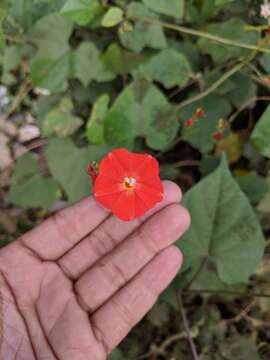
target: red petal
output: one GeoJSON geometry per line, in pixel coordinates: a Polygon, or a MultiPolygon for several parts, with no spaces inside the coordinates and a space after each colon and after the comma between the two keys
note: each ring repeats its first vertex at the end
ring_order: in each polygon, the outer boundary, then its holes
{"type": "Polygon", "coordinates": [[[95,197],[98,203],[99,203],[106,208],[111,210],[112,206],[117,200],[121,193],[117,192],[118,193],[114,193],[101,196],[100,195],[95,197]]]}
{"type": "Polygon", "coordinates": [[[135,215],[135,192],[133,191],[123,191],[117,199],[113,204],[112,209],[113,214],[122,220],[127,221],[134,219],[135,215]]]}
{"type": "Polygon", "coordinates": [[[156,159],[149,155],[148,154],[145,158],[145,159],[141,164],[136,170],[136,174],[135,177],[136,177],[138,181],[143,181],[143,180],[151,177],[156,176],[159,174],[159,165],[156,159]]]}
{"type": "Polygon", "coordinates": [[[157,190],[147,185],[143,184],[138,184],[138,186],[136,186],[136,195],[145,203],[149,210],[150,209],[157,203],[160,202],[163,198],[163,191],[157,190]]]}

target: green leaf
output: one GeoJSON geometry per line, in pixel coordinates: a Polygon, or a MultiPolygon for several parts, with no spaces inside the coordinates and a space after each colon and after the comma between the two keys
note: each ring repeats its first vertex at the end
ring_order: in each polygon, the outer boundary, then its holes
{"type": "Polygon", "coordinates": [[[117,7],[113,6],[106,12],[106,13],[102,19],[101,25],[104,27],[113,27],[120,23],[123,19],[123,10],[117,7]]]}
{"type": "Polygon", "coordinates": [[[145,61],[145,57],[143,55],[139,54],[126,50],[122,48],[116,43],[112,43],[101,56],[101,60],[103,64],[105,69],[111,73],[118,75],[120,74],[123,75],[129,73],[134,69],[138,67],[139,65],[145,61]]]}
{"type": "Polygon", "coordinates": [[[125,358],[120,349],[115,349],[110,355],[108,358],[108,360],[124,360],[125,358]]]}
{"type": "Polygon", "coordinates": [[[18,159],[12,176],[11,185],[8,196],[9,201],[21,207],[36,207],[49,208],[52,204],[59,196],[59,189],[54,179],[47,177],[43,177],[39,172],[37,160],[29,153],[22,156],[18,159]]]}
{"type": "Polygon", "coordinates": [[[62,56],[69,50],[69,46],[68,41],[70,36],[73,29],[72,23],[69,20],[57,13],[53,13],[44,17],[36,23],[29,33],[30,40],[34,42],[38,46],[38,51],[36,55],[36,60],[37,58],[46,59],[53,59],[57,60],[62,56]]]}
{"type": "Polygon", "coordinates": [[[108,107],[110,99],[108,95],[104,94],[97,99],[93,106],[92,112],[90,117],[87,123],[86,130],[86,135],[90,143],[97,144],[103,144],[105,143],[104,132],[104,124],[103,126],[104,119],[108,111],[108,107]]]}
{"type": "Polygon", "coordinates": [[[168,104],[166,97],[161,92],[158,88],[151,84],[145,84],[139,80],[126,87],[116,100],[105,118],[104,123],[105,138],[108,143],[117,146],[127,146],[131,147],[136,137],[141,136],[145,137],[149,146],[155,149],[162,149],[168,145],[178,128],[178,123],[171,108],[168,104]]]}
{"type": "Polygon", "coordinates": [[[99,16],[103,14],[103,9],[98,0],[68,0],[61,10],[61,13],[73,20],[73,21],[79,25],[84,26],[88,24],[93,22],[99,16]]]}
{"type": "Polygon", "coordinates": [[[50,140],[49,144],[46,150],[46,155],[49,168],[55,180],[57,180],[67,194],[69,203],[73,203],[81,199],[85,196],[91,194],[91,182],[87,174],[86,169],[87,164],[92,161],[98,161],[106,154],[108,150],[106,147],[98,146],[90,146],[82,148],[77,148],[69,138],[63,139],[55,138],[50,140]]]}
{"type": "Polygon", "coordinates": [[[266,178],[263,177],[259,175],[254,172],[253,172],[243,176],[236,176],[235,178],[239,185],[241,189],[246,195],[250,201],[253,205],[256,204],[262,200],[268,189],[266,178]]]}
{"type": "Polygon", "coordinates": [[[135,17],[140,19],[136,21],[134,26],[129,23],[124,22],[122,26],[119,30],[119,35],[122,45],[132,50],[137,53],[139,53],[146,47],[150,47],[156,49],[164,49],[167,45],[166,38],[163,31],[161,25],[143,21],[143,18],[151,18],[156,19],[156,16],[145,8],[143,4],[132,2],[128,7],[127,13],[127,17],[131,19],[131,20],[135,17]]]}
{"type": "Polygon", "coordinates": [[[259,62],[260,64],[263,68],[269,75],[270,71],[270,54],[263,54],[263,55],[259,57],[259,62]]]}
{"type": "Polygon", "coordinates": [[[180,118],[182,123],[193,115],[197,108],[202,108],[205,112],[205,117],[196,122],[193,126],[188,128],[184,127],[182,133],[183,138],[191,144],[202,152],[205,153],[209,152],[213,147],[215,143],[212,137],[212,134],[217,131],[218,120],[222,118],[226,119],[231,111],[230,103],[226,99],[214,94],[211,94],[202,100],[194,103],[186,107],[181,111],[180,118]]]}
{"type": "Polygon", "coordinates": [[[178,131],[179,127],[179,123],[177,114],[174,108],[170,105],[160,106],[157,105],[153,107],[152,118],[149,128],[146,135],[146,142],[149,147],[156,150],[164,150],[171,144],[175,137],[178,131]]]}
{"type": "Polygon", "coordinates": [[[100,53],[93,43],[89,42],[82,42],[74,54],[74,62],[73,66],[74,66],[73,76],[81,81],[84,86],[88,86],[91,81],[95,80],[99,82],[105,82],[113,79],[116,76],[107,70],[106,70],[100,59],[100,53]]]}
{"type": "Polygon", "coordinates": [[[72,101],[68,98],[63,98],[58,105],[49,111],[42,123],[42,132],[43,136],[50,136],[54,134],[58,135],[60,137],[64,137],[68,136],[72,134],[82,125],[83,121],[79,117],[72,115],[73,107],[72,101]]]}
{"type": "Polygon", "coordinates": [[[264,240],[261,228],[248,200],[242,192],[229,171],[225,157],[223,157],[218,169],[210,175],[202,180],[196,185],[185,195],[184,204],[191,213],[192,221],[191,227],[181,240],[179,244],[184,254],[184,265],[183,270],[201,268],[200,274],[192,285],[197,288],[203,285],[212,288],[218,287],[220,283],[231,285],[246,282],[256,269],[263,256],[264,248],[264,240]]]}
{"type": "Polygon", "coordinates": [[[184,55],[172,49],[164,49],[158,54],[152,57],[148,63],[139,67],[138,72],[144,75],[146,79],[155,80],[162,83],[166,88],[170,88],[176,86],[182,86],[186,85],[191,76],[192,73],[190,65],[188,61],[184,55]]]}
{"type": "Polygon", "coordinates": [[[149,9],[159,13],[177,18],[182,18],[184,14],[184,4],[185,6],[184,0],[165,0],[167,1],[161,0],[143,0],[144,3],[149,9]]]}
{"type": "MultiPolygon", "coordinates": [[[[224,22],[213,24],[208,25],[205,30],[211,34],[222,37],[228,39],[233,40],[247,44],[256,44],[260,36],[257,33],[248,31],[245,30],[245,23],[239,18],[232,18],[224,22]]],[[[214,62],[218,63],[218,64],[226,62],[230,59],[245,56],[249,53],[249,50],[244,49],[236,46],[224,45],[216,42],[209,39],[204,38],[200,38],[198,42],[198,46],[203,53],[208,54],[213,58],[214,62]]]]}
{"type": "Polygon", "coordinates": [[[251,135],[251,141],[254,147],[263,155],[269,158],[270,158],[270,106],[269,104],[267,108],[265,111],[256,124],[256,125],[251,135]]]}
{"type": "Polygon", "coordinates": [[[30,72],[32,81],[35,86],[41,88],[46,89],[53,93],[62,92],[66,90],[68,86],[67,82],[70,74],[71,64],[71,54],[72,53],[68,52],[56,60],[45,58],[35,58],[30,66],[30,72]]]}
{"type": "Polygon", "coordinates": [[[234,82],[235,86],[227,95],[227,97],[231,102],[237,108],[242,106],[251,99],[257,96],[257,86],[250,76],[247,74],[239,73],[234,75],[230,80],[234,82]]]}

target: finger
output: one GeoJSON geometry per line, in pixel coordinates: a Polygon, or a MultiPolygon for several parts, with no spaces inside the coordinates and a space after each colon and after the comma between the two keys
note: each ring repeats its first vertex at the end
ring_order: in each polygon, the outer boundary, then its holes
{"type": "Polygon", "coordinates": [[[108,218],[88,236],[84,239],[75,247],[62,257],[58,262],[61,267],[71,279],[76,279],[80,276],[100,258],[109,252],[137,228],[146,220],[161,209],[172,203],[179,203],[182,195],[179,187],[174,183],[170,181],[163,182],[164,190],[164,200],[158,204],[144,216],[129,222],[124,222],[112,216],[108,218]]]}
{"type": "Polygon", "coordinates": [[[159,295],[168,285],[176,275],[182,262],[182,258],[181,253],[178,248],[173,246],[164,250],[153,259],[127,286],[123,288],[117,293],[102,307],[93,314],[92,319],[93,330],[99,342],[103,345],[108,355],[121,341],[128,333],[142,318],[153,305],[159,295]]]}
{"type": "Polygon", "coordinates": [[[162,250],[166,248],[178,239],[187,229],[190,222],[188,211],[179,205],[173,204],[161,210],[153,216],[129,237],[110,253],[99,261],[79,278],[75,285],[75,290],[78,296],[79,301],[86,311],[93,312],[102,305],[115,293],[127,283],[132,278],[150,261],[162,250]]]}
{"type": "Polygon", "coordinates": [[[21,237],[20,241],[44,260],[54,260],[60,257],[70,249],[78,242],[100,224],[105,218],[109,216],[109,212],[96,203],[95,199],[91,196],[84,199],[76,204],[58,212],[43,223],[21,237]]]}

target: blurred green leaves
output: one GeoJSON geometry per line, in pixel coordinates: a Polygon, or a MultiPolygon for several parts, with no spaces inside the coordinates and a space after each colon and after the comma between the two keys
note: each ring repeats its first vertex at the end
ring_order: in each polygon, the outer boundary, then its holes
{"type": "Polygon", "coordinates": [[[103,9],[101,5],[100,4],[99,0],[68,0],[65,4],[61,10],[61,13],[72,20],[79,25],[84,26],[90,23],[95,20],[96,20],[96,16],[97,17],[103,13],[103,9]]]}
{"type": "Polygon", "coordinates": [[[12,176],[11,185],[8,197],[9,201],[18,206],[25,207],[39,207],[46,208],[50,207],[55,200],[60,196],[59,188],[55,180],[51,177],[46,177],[41,174],[37,161],[30,153],[24,155],[17,160],[16,166],[12,176]]]}

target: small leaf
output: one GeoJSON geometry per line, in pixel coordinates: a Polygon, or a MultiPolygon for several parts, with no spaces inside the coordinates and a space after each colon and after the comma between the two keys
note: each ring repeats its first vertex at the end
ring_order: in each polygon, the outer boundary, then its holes
{"type": "Polygon", "coordinates": [[[103,9],[98,0],[68,0],[61,10],[61,13],[71,19],[76,23],[82,26],[84,26],[92,22],[99,16],[103,14],[103,9]]]}
{"type": "Polygon", "coordinates": [[[229,102],[223,97],[214,94],[210,94],[210,95],[201,100],[194,103],[186,107],[181,111],[180,116],[181,122],[184,123],[186,119],[192,117],[197,108],[202,108],[205,113],[205,117],[196,122],[192,127],[188,128],[184,127],[182,131],[182,135],[185,140],[189,142],[193,146],[198,149],[203,153],[206,153],[213,149],[215,143],[213,139],[213,133],[217,131],[217,127],[219,119],[223,118],[224,120],[228,116],[231,111],[231,106],[229,102]]]}
{"type": "Polygon", "coordinates": [[[93,106],[92,112],[90,117],[87,123],[86,130],[86,135],[89,141],[90,142],[94,144],[103,144],[105,143],[104,132],[104,124],[103,126],[104,119],[108,111],[108,107],[110,99],[108,95],[104,94],[97,99],[93,106]]]}
{"type": "Polygon", "coordinates": [[[152,57],[148,63],[139,67],[138,72],[151,80],[155,80],[162,83],[166,88],[170,88],[176,86],[183,86],[187,83],[190,78],[192,73],[190,65],[188,61],[184,55],[172,49],[164,49],[158,54],[152,57]]]}
{"type": "Polygon", "coordinates": [[[264,240],[261,228],[248,200],[232,177],[227,164],[224,156],[217,170],[207,177],[202,180],[196,185],[185,195],[184,204],[190,211],[192,219],[192,223],[191,227],[178,244],[184,252],[184,265],[183,270],[201,268],[200,274],[192,285],[198,288],[205,285],[209,288],[215,288],[220,286],[220,283],[226,285],[231,285],[246,282],[255,270],[262,258],[264,250],[264,240]]]}
{"type": "Polygon", "coordinates": [[[222,140],[218,142],[216,150],[216,154],[220,154],[223,152],[225,152],[227,156],[229,163],[234,163],[238,161],[241,157],[243,153],[244,147],[244,140],[239,133],[230,133],[229,136],[222,140]]]}
{"type": "MultiPolygon", "coordinates": [[[[205,30],[211,34],[218,36],[228,39],[233,40],[247,44],[256,44],[259,38],[258,34],[253,32],[249,32],[245,30],[245,23],[239,18],[232,18],[228,20],[220,23],[211,23],[207,26],[205,30]]],[[[232,58],[235,58],[248,55],[248,50],[239,47],[227,45],[223,45],[205,38],[200,38],[198,42],[198,46],[203,53],[208,54],[213,58],[214,62],[220,64],[225,62],[232,58]]]]}
{"type": "Polygon", "coordinates": [[[100,52],[93,43],[89,42],[82,42],[79,47],[74,53],[74,65],[73,63],[74,69],[73,76],[81,81],[84,86],[88,86],[90,82],[94,80],[102,82],[108,81],[113,79],[116,76],[107,70],[106,70],[100,59],[100,52]]]}
{"type": "Polygon", "coordinates": [[[36,23],[29,34],[29,39],[37,45],[38,51],[34,59],[42,58],[40,59],[52,59],[56,60],[68,52],[69,48],[68,41],[73,29],[72,23],[67,19],[57,13],[53,13],[42,18],[36,23]]]}
{"type": "Polygon", "coordinates": [[[32,155],[28,153],[22,156],[17,160],[13,175],[12,176],[11,185],[8,196],[9,201],[21,207],[36,207],[49,208],[52,204],[59,196],[59,189],[54,179],[47,177],[43,177],[39,172],[38,166],[37,162],[32,155]]]}
{"type": "Polygon", "coordinates": [[[58,135],[60,137],[65,137],[72,134],[82,125],[83,121],[79,117],[72,115],[73,107],[72,101],[68,98],[63,98],[58,105],[48,112],[45,118],[42,123],[42,132],[44,136],[50,136],[54,134],[58,135]]]}
{"type": "Polygon", "coordinates": [[[81,199],[85,196],[91,193],[91,182],[87,174],[86,169],[87,164],[92,161],[99,161],[108,151],[107,147],[97,146],[90,146],[83,148],[77,148],[69,138],[63,139],[55,138],[50,140],[49,144],[46,150],[46,155],[49,168],[53,176],[59,183],[65,191],[68,197],[68,202],[73,203],[81,199]]]}
{"type": "Polygon", "coordinates": [[[267,108],[256,124],[254,129],[251,135],[251,141],[254,147],[263,155],[269,158],[270,158],[270,106],[269,104],[267,108]]]}
{"type": "Polygon", "coordinates": [[[113,27],[120,23],[123,19],[123,10],[117,7],[113,6],[108,10],[102,19],[102,21],[101,23],[103,27],[113,27]]]}
{"type": "Polygon", "coordinates": [[[156,49],[161,49],[165,48],[167,44],[165,36],[161,25],[143,21],[144,18],[151,18],[156,19],[155,15],[149,11],[147,9],[144,5],[136,2],[132,2],[128,7],[127,13],[127,17],[133,21],[134,17],[139,18],[136,21],[134,26],[132,25],[126,29],[124,22],[122,27],[119,30],[119,35],[122,45],[132,50],[137,53],[139,53],[146,47],[150,47],[156,49]]]}
{"type": "Polygon", "coordinates": [[[58,59],[54,60],[45,58],[38,58],[33,60],[30,67],[31,78],[34,85],[41,88],[46,89],[53,93],[62,92],[66,90],[68,85],[67,81],[70,75],[71,61],[70,53],[68,52],[58,59]]]}
{"type": "Polygon", "coordinates": [[[144,3],[149,9],[159,13],[177,18],[182,18],[184,13],[184,0],[165,0],[167,1],[161,0],[143,0],[144,3]]]}
{"type": "Polygon", "coordinates": [[[250,201],[253,205],[256,204],[262,200],[268,189],[268,185],[266,180],[267,179],[259,175],[254,172],[252,172],[242,176],[236,176],[235,178],[239,185],[241,189],[246,195],[250,201]]]}

